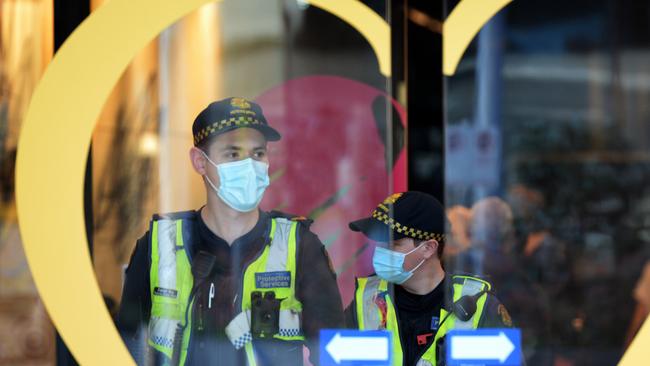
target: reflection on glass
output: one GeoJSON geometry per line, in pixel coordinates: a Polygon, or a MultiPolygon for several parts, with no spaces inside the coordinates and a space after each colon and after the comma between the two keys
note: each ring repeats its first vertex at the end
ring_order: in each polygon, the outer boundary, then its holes
{"type": "Polygon", "coordinates": [[[0,325],[0,364],[21,365],[25,364],[44,365],[52,363],[54,356],[54,333],[31,277],[23,250],[19,232],[14,194],[14,173],[17,144],[22,119],[37,83],[52,55],[52,1],[31,1],[10,0],[0,2],[0,325]]]}
{"type": "Polygon", "coordinates": [[[524,352],[529,365],[613,365],[621,358],[627,336],[629,342],[646,312],[634,304],[634,286],[642,282],[642,269],[648,258],[648,243],[644,233],[647,199],[648,154],[647,111],[643,102],[648,90],[648,34],[638,26],[647,21],[648,5],[619,2],[562,4],[559,12],[537,3],[515,1],[485,26],[462,61],[456,74],[446,80],[447,106],[447,205],[456,222],[467,229],[451,231],[459,251],[447,259],[447,267],[477,271],[499,284],[497,293],[511,313],[516,325],[523,329],[524,352]],[[480,171],[482,178],[467,171],[480,171]]]}

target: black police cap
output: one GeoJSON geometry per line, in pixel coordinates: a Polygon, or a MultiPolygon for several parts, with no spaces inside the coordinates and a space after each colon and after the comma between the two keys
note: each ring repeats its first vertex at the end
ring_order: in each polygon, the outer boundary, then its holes
{"type": "Polygon", "coordinates": [[[388,197],[373,210],[371,217],[362,219],[349,223],[350,229],[362,233],[372,240],[380,242],[387,242],[408,237],[418,240],[427,240],[434,239],[439,242],[444,242],[445,229],[448,225],[443,205],[434,197],[425,193],[414,191],[410,191],[402,193],[397,193],[388,197]]]}
{"type": "Polygon", "coordinates": [[[263,114],[262,109],[259,104],[255,103],[244,98],[236,97],[230,97],[210,104],[197,116],[193,124],[192,129],[194,140],[194,145],[197,146],[211,138],[220,134],[244,127],[256,129],[262,133],[268,141],[275,141],[280,140],[281,136],[276,130],[269,126],[267,121],[263,114]]]}

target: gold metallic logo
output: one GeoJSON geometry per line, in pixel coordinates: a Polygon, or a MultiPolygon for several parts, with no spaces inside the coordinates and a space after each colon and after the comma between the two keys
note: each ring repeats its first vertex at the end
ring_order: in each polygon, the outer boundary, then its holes
{"type": "Polygon", "coordinates": [[[393,204],[404,194],[402,193],[395,193],[386,198],[383,202],[384,205],[389,204],[393,204]]]}
{"type": "Polygon", "coordinates": [[[251,107],[250,103],[245,99],[243,98],[237,98],[237,97],[231,99],[231,105],[234,107],[244,109],[250,109],[251,107]]]}

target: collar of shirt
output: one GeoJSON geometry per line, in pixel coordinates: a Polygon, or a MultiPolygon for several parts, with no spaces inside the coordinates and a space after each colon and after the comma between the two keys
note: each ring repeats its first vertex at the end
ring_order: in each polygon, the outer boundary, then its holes
{"type": "Polygon", "coordinates": [[[259,219],[255,226],[247,233],[237,239],[230,245],[223,239],[210,230],[201,217],[200,210],[197,212],[198,222],[197,229],[198,239],[194,251],[195,252],[202,250],[212,254],[216,257],[215,269],[217,272],[228,273],[234,268],[240,268],[242,261],[251,256],[262,248],[268,237],[268,231],[270,216],[265,212],[260,210],[259,219]]]}
{"type": "Polygon", "coordinates": [[[423,295],[419,295],[408,292],[401,286],[395,286],[394,288],[396,303],[397,307],[402,311],[416,314],[420,314],[423,312],[427,312],[435,308],[443,307],[448,308],[445,306],[446,282],[446,276],[445,279],[434,289],[430,293],[423,295]]]}

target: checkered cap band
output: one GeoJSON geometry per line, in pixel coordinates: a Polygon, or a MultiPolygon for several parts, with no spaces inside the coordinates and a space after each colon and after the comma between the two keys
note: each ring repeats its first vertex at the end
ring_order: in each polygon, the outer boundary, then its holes
{"type": "Polygon", "coordinates": [[[440,233],[433,233],[406,226],[398,222],[393,218],[389,216],[389,212],[387,207],[383,205],[379,205],[378,209],[375,209],[372,214],[372,217],[388,226],[392,230],[403,235],[420,240],[429,240],[433,239],[439,242],[443,242],[445,239],[445,235],[440,233]]]}
{"type": "Polygon", "coordinates": [[[195,134],[194,139],[194,144],[198,145],[204,140],[211,135],[224,129],[231,127],[231,126],[244,127],[252,125],[262,125],[263,123],[257,119],[253,117],[241,116],[237,116],[239,117],[234,117],[215,122],[205,127],[195,134]]]}

